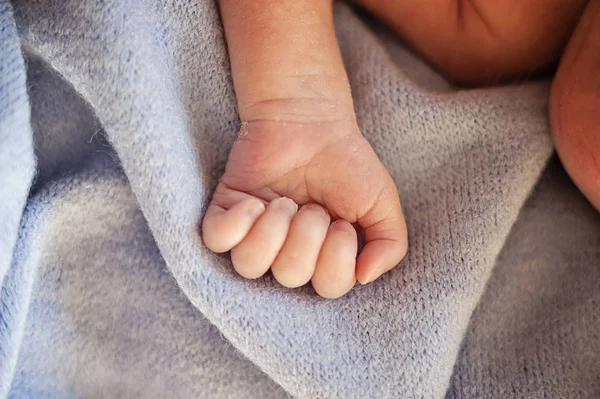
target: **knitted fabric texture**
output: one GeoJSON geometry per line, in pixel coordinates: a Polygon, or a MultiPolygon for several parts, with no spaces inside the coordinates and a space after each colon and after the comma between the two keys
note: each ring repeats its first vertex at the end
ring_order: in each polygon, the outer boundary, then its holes
{"type": "Polygon", "coordinates": [[[476,90],[455,90],[385,30],[365,23],[348,4],[335,4],[335,22],[361,129],[397,183],[409,227],[410,249],[404,262],[376,282],[355,288],[340,300],[324,300],[309,286],[291,291],[278,285],[270,275],[251,282],[236,275],[227,256],[210,253],[201,242],[198,225],[239,127],[224,37],[214,1],[107,0],[0,0],[0,377],[0,398],[311,398],[551,398],[600,397],[600,216],[582,197],[554,159],[547,114],[548,81],[476,90]]]}

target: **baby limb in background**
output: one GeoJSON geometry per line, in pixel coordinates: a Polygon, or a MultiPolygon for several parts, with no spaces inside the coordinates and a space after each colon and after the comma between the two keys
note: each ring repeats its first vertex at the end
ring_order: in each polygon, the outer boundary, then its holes
{"type": "MultiPolygon", "coordinates": [[[[310,281],[320,295],[331,298],[342,296],[358,281],[366,284],[397,265],[407,251],[407,233],[396,188],[393,181],[357,127],[349,87],[333,29],[332,2],[328,0],[275,1],[220,0],[220,8],[227,39],[242,128],[203,221],[203,237],[207,246],[216,253],[230,251],[234,267],[243,277],[258,278],[270,268],[278,281],[288,287],[298,287],[310,281]],[[352,223],[364,229],[366,244],[357,258],[357,236],[352,223]]],[[[600,127],[600,10],[599,1],[569,0],[536,0],[505,2],[442,0],[428,1],[360,0],[363,5],[388,24],[451,79],[461,83],[483,85],[524,76],[562,59],[552,90],[551,111],[555,144],[568,172],[591,202],[600,209],[600,127]]]]}

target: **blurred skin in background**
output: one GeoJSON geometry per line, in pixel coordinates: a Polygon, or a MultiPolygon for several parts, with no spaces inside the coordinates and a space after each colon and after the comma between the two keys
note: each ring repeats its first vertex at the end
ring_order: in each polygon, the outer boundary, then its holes
{"type": "MultiPolygon", "coordinates": [[[[318,294],[331,299],[346,294],[357,281],[365,285],[397,265],[407,252],[407,232],[396,185],[358,129],[350,89],[335,36],[331,0],[219,0],[219,5],[227,40],[238,107],[242,125],[225,170],[203,220],[203,242],[214,252],[230,252],[235,271],[247,278],[258,278],[270,269],[282,285],[292,288],[311,282],[318,294]],[[365,245],[357,256],[357,229],[364,233],[365,245]]],[[[400,0],[355,0],[379,18],[449,79],[462,86],[486,86],[525,79],[541,71],[550,72],[558,65],[552,85],[549,111],[553,138],[561,160],[573,180],[594,206],[600,210],[600,0],[400,0]]]]}

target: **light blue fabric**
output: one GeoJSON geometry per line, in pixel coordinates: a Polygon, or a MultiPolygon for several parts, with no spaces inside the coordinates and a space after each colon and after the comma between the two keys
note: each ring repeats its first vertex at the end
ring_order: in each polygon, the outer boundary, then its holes
{"type": "Polygon", "coordinates": [[[0,295],[0,396],[6,396],[17,359],[17,355],[28,305],[34,268],[23,265],[23,261],[28,257],[28,252],[36,252],[31,246],[32,242],[27,240],[27,229],[22,229],[18,234],[20,221],[35,170],[30,114],[26,88],[26,74],[23,59],[20,55],[20,45],[9,5],[0,1],[0,202],[0,277],[2,284],[0,295]]]}
{"type": "Polygon", "coordinates": [[[336,29],[352,87],[359,125],[398,184],[409,226],[410,248],[406,261],[381,279],[334,301],[319,298],[309,286],[294,291],[282,288],[269,276],[250,282],[234,274],[228,257],[211,254],[200,241],[199,220],[220,174],[239,125],[223,33],[214,1],[60,1],[0,1],[0,270],[3,276],[0,315],[0,395],[15,398],[275,398],[286,397],[319,398],[600,397],[600,217],[575,189],[552,157],[547,115],[548,82],[466,91],[455,90],[379,26],[368,27],[348,5],[336,4],[336,29]]]}

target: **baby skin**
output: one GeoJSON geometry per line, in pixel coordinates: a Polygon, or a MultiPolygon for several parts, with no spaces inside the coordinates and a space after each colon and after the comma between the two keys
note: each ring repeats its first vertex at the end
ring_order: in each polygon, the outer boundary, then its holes
{"type": "MultiPolygon", "coordinates": [[[[311,282],[318,295],[334,299],[347,293],[356,283],[367,284],[399,264],[408,249],[407,231],[396,185],[357,127],[349,85],[334,32],[331,0],[220,0],[219,5],[227,40],[236,95],[242,125],[221,178],[203,220],[202,237],[209,250],[220,253],[230,251],[234,269],[245,278],[258,278],[270,269],[275,279],[285,287],[296,288],[311,282]],[[358,252],[358,232],[364,235],[364,247],[358,252]]],[[[450,79],[464,85],[483,85],[526,75],[560,61],[553,84],[550,109],[554,142],[566,170],[593,205],[600,209],[600,26],[600,0],[539,0],[492,2],[487,0],[362,0],[357,2],[380,18],[450,79]]]]}

